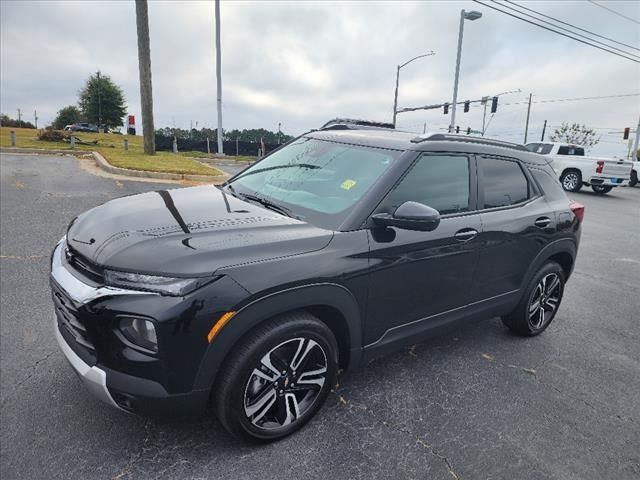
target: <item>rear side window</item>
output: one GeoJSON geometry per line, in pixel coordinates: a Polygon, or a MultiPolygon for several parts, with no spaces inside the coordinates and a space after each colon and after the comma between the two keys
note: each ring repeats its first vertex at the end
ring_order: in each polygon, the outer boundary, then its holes
{"type": "Polygon", "coordinates": [[[482,172],[482,180],[484,203],[482,208],[493,208],[507,206],[517,204],[527,200],[530,195],[529,183],[519,164],[515,161],[506,160],[487,157],[480,157],[479,161],[482,172]]]}
{"type": "Polygon", "coordinates": [[[415,201],[429,206],[439,211],[441,215],[470,211],[470,178],[469,159],[465,156],[443,155],[422,155],[406,175],[402,179],[395,189],[390,192],[387,202],[394,209],[407,201],[415,201]]]}
{"type": "Polygon", "coordinates": [[[529,169],[535,179],[539,184],[543,191],[546,198],[550,201],[558,201],[562,200],[566,201],[568,200],[560,183],[559,180],[550,174],[544,171],[536,169],[529,169]]]}
{"type": "Polygon", "coordinates": [[[582,147],[566,146],[562,146],[558,148],[558,155],[567,155],[584,156],[584,150],[582,147]]]}

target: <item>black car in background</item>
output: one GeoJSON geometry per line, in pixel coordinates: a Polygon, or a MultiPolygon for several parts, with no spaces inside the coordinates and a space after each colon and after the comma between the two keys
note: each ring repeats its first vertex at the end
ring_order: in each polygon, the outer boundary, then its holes
{"type": "Polygon", "coordinates": [[[492,140],[445,134],[420,135],[337,123],[299,137],[233,177],[221,187],[202,186],[146,193],[113,200],[76,217],[53,252],[51,282],[56,315],[55,334],[63,351],[88,388],[102,400],[125,411],[160,417],[198,415],[210,404],[226,428],[240,438],[261,441],[277,439],[297,430],[317,412],[334,384],[338,369],[356,368],[376,356],[426,339],[450,325],[498,316],[517,334],[531,336],[543,333],[555,316],[577,255],[584,207],[569,201],[544,157],[527,152],[522,146],[492,140]]]}

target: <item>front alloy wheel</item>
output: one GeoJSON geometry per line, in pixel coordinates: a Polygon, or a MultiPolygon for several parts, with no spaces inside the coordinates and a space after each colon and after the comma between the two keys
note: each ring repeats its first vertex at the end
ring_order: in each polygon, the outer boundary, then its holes
{"type": "Polygon", "coordinates": [[[338,368],[338,349],[336,339],[327,325],[306,311],[293,311],[266,321],[250,330],[242,341],[233,347],[221,370],[212,389],[214,406],[218,417],[225,428],[236,437],[249,441],[260,442],[276,440],[292,433],[309,421],[322,406],[335,382],[338,368]]]}
{"type": "Polygon", "coordinates": [[[257,428],[271,430],[284,427],[301,418],[315,402],[326,380],[327,368],[327,357],[325,352],[317,342],[308,338],[295,338],[284,342],[269,351],[253,370],[246,384],[244,395],[244,412],[250,422],[257,428]]]}

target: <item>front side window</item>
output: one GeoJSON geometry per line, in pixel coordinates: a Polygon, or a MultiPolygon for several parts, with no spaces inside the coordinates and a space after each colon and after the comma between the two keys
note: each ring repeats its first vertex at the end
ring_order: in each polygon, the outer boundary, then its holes
{"type": "Polygon", "coordinates": [[[230,192],[250,200],[257,197],[282,207],[293,216],[318,226],[333,229],[337,228],[360,199],[387,170],[402,152],[400,151],[345,144],[303,137],[270,155],[241,173],[230,182],[230,192]]]}
{"type": "Polygon", "coordinates": [[[506,160],[487,157],[479,157],[479,165],[482,172],[482,185],[484,200],[483,208],[493,208],[507,206],[517,204],[527,200],[530,194],[529,184],[527,179],[519,164],[515,161],[506,160]]]}
{"type": "Polygon", "coordinates": [[[435,155],[425,154],[420,157],[398,184],[390,193],[387,202],[393,211],[404,202],[413,201],[429,206],[439,211],[441,215],[452,214],[470,211],[470,170],[468,157],[452,155],[435,155]]]}

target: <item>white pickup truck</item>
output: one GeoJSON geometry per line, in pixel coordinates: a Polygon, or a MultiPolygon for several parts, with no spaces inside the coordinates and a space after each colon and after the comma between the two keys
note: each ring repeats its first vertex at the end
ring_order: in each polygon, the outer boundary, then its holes
{"type": "Polygon", "coordinates": [[[615,187],[629,183],[632,166],[631,161],[619,160],[611,158],[585,156],[585,147],[560,143],[550,143],[530,143],[525,146],[529,151],[548,156],[552,167],[558,175],[563,188],[567,191],[576,192],[580,190],[583,185],[591,186],[594,192],[600,194],[605,194],[609,192],[615,187]]]}

